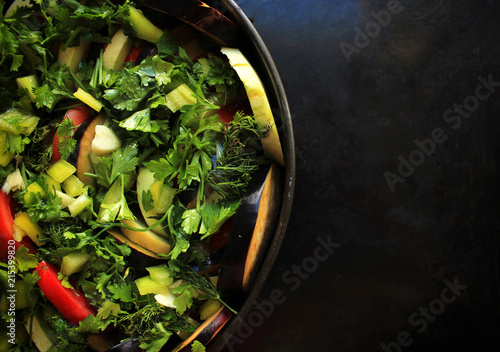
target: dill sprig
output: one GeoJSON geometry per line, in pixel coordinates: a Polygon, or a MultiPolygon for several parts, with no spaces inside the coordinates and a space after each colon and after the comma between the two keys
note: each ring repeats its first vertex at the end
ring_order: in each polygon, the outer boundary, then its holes
{"type": "Polygon", "coordinates": [[[223,199],[228,200],[238,199],[246,192],[248,185],[253,175],[258,169],[260,165],[269,161],[261,154],[262,148],[259,140],[268,133],[268,127],[261,127],[254,118],[238,112],[234,117],[234,120],[228,124],[222,146],[222,151],[218,153],[215,167],[211,170],[207,177],[207,182],[214,190],[218,192],[223,199]]]}

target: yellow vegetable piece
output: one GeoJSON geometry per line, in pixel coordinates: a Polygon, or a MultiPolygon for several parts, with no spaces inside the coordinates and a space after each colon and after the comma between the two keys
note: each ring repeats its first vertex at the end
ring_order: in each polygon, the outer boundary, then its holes
{"type": "Polygon", "coordinates": [[[70,176],[76,172],[76,168],[68,162],[62,159],[53,164],[47,171],[47,174],[52,177],[55,181],[61,183],[67,179],[70,176]]]}
{"type": "Polygon", "coordinates": [[[98,112],[102,109],[103,105],[100,101],[95,98],[89,93],[85,91],[80,87],[78,89],[73,95],[87,105],[93,109],[98,112]]]}
{"type": "Polygon", "coordinates": [[[44,190],[42,188],[37,182],[33,182],[26,188],[27,192],[25,193],[24,198],[25,202],[28,202],[28,200],[31,195],[32,194],[41,193],[39,194],[43,197],[47,195],[46,194],[44,190]]]}
{"type": "Polygon", "coordinates": [[[32,222],[31,221],[28,214],[25,212],[18,212],[14,220],[14,224],[16,225],[27,234],[34,243],[38,246],[44,245],[41,239],[44,234],[40,226],[32,222]]]}

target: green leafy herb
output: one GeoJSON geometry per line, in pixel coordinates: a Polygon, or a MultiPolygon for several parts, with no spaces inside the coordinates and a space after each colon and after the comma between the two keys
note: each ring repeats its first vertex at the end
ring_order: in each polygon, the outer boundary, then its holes
{"type": "Polygon", "coordinates": [[[98,163],[94,165],[95,171],[96,169],[97,182],[104,187],[109,188],[120,175],[124,175],[124,183],[129,179],[125,174],[130,172],[134,172],[139,163],[139,159],[137,156],[138,150],[136,145],[126,145],[124,149],[119,149],[112,153],[112,157],[100,157],[98,163]]]}
{"type": "Polygon", "coordinates": [[[197,340],[194,340],[191,346],[192,351],[195,352],[204,352],[206,351],[205,347],[202,343],[197,340]]]}
{"type": "Polygon", "coordinates": [[[125,175],[121,174],[119,178],[115,180],[113,184],[105,196],[100,206],[100,210],[97,218],[97,222],[104,223],[108,223],[120,220],[135,219],[134,215],[130,209],[125,195],[125,175]]]}
{"type": "Polygon", "coordinates": [[[69,119],[64,119],[58,127],[57,131],[58,139],[58,146],[62,159],[66,159],[73,153],[76,148],[77,141],[73,137],[78,127],[79,126],[75,126],[73,120],[69,119]]]}
{"type": "Polygon", "coordinates": [[[218,154],[216,164],[214,169],[210,171],[207,180],[211,187],[221,195],[223,199],[238,199],[244,194],[253,175],[261,164],[268,163],[268,160],[262,156],[258,157],[258,151],[262,149],[259,142],[262,136],[266,133],[267,129],[260,126],[252,117],[237,113],[227,127],[222,146],[222,150],[218,154]]]}

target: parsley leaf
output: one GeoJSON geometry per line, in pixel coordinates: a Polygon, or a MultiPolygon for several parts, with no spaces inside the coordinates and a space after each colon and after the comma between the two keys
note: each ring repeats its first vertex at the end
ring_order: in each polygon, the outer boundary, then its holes
{"type": "Polygon", "coordinates": [[[187,309],[192,307],[193,303],[193,299],[198,297],[198,291],[190,285],[183,285],[175,288],[171,289],[171,292],[178,295],[174,301],[174,305],[176,306],[176,310],[178,314],[182,315],[187,309]]]}
{"type": "Polygon", "coordinates": [[[106,319],[111,315],[117,316],[121,311],[120,305],[116,303],[106,300],[103,304],[98,310],[97,317],[99,317],[103,319],[106,319]]]}
{"type": "Polygon", "coordinates": [[[73,137],[75,133],[79,126],[75,126],[73,120],[67,118],[62,121],[58,127],[57,131],[58,141],[58,147],[60,151],[61,157],[62,159],[66,159],[73,153],[76,148],[77,142],[73,137]]]}
{"type": "Polygon", "coordinates": [[[137,146],[129,144],[122,149],[119,149],[112,153],[112,157],[100,157],[98,163],[94,165],[97,176],[97,182],[101,185],[107,188],[111,187],[111,186],[119,176],[130,172],[134,172],[139,162],[137,146]]]}
{"type": "Polygon", "coordinates": [[[182,229],[188,234],[192,234],[199,231],[200,225],[202,220],[202,216],[200,212],[196,209],[187,209],[183,214],[182,216],[183,220],[182,225],[182,229]]]}
{"type": "Polygon", "coordinates": [[[158,48],[158,55],[162,57],[173,56],[178,54],[179,48],[182,44],[180,40],[176,37],[169,32],[171,31],[164,31],[161,37],[157,40],[156,44],[158,48]]]}
{"type": "Polygon", "coordinates": [[[205,202],[201,207],[201,215],[203,220],[200,227],[199,233],[203,235],[201,239],[205,238],[216,232],[226,221],[234,215],[241,201],[237,200],[238,201],[226,202],[210,202],[212,203],[205,202]]]}
{"type": "Polygon", "coordinates": [[[138,131],[155,133],[160,130],[159,125],[155,121],[151,122],[150,118],[151,112],[151,108],[145,108],[147,109],[137,111],[131,115],[131,116],[124,120],[119,123],[119,126],[128,130],[129,131],[138,130],[138,131]]]}
{"type": "Polygon", "coordinates": [[[206,351],[205,347],[200,341],[196,340],[194,340],[191,346],[192,352],[204,352],[206,351]]]}
{"type": "Polygon", "coordinates": [[[36,267],[38,265],[38,261],[35,256],[34,254],[28,254],[29,250],[26,247],[22,246],[16,251],[16,265],[20,272],[25,272],[36,267]]]}

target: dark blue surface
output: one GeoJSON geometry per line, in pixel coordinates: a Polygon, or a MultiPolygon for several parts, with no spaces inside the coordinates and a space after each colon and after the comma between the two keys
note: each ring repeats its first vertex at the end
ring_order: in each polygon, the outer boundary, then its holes
{"type": "Polygon", "coordinates": [[[238,4],[253,21],[273,56],[288,95],[295,131],[297,159],[297,180],[292,218],[282,249],[258,302],[227,349],[233,351],[498,351],[499,307],[499,183],[500,39],[499,30],[500,2],[487,0],[393,1],[356,1],[238,0],[238,4]]]}

